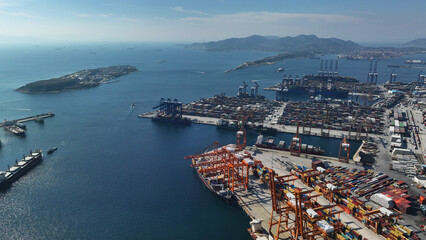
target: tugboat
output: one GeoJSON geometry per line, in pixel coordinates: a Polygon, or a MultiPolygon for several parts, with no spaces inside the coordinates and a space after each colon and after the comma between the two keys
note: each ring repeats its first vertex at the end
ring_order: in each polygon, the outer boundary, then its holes
{"type": "Polygon", "coordinates": [[[47,154],[50,154],[57,150],[57,147],[52,147],[54,148],[50,148],[47,152],[47,154]]]}

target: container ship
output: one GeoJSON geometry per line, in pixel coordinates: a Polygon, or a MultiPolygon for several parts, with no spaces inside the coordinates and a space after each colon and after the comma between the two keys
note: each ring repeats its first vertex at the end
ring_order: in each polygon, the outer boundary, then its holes
{"type": "Polygon", "coordinates": [[[189,119],[184,117],[178,118],[180,117],[173,117],[159,114],[151,118],[153,122],[154,121],[159,122],[172,123],[176,124],[191,125],[192,121],[189,119]]]}
{"type": "Polygon", "coordinates": [[[299,86],[288,86],[282,90],[288,94],[309,94],[326,96],[347,97],[350,91],[349,90],[333,88],[329,90],[327,89],[313,89],[309,87],[299,86]]]}
{"type": "Polygon", "coordinates": [[[30,151],[30,154],[24,156],[24,158],[19,161],[16,162],[16,164],[10,167],[4,172],[0,172],[0,189],[4,189],[17,180],[27,172],[33,168],[38,164],[41,162],[43,156],[42,155],[42,151],[40,150],[36,150],[34,151],[30,151]]]}
{"type": "Polygon", "coordinates": [[[194,169],[199,177],[207,188],[212,192],[214,193],[220,198],[229,204],[233,203],[234,196],[232,192],[227,186],[228,185],[225,179],[223,174],[219,174],[219,175],[213,173],[213,174],[206,171],[203,171],[204,167],[203,168],[203,163],[206,163],[211,160],[202,157],[197,159],[192,159],[192,163],[197,165],[194,169]]]}
{"type": "MultiPolygon", "coordinates": [[[[244,128],[249,131],[253,131],[257,132],[261,134],[270,135],[274,135],[279,131],[273,128],[267,127],[266,127],[262,125],[251,125],[245,124],[244,128]]],[[[240,129],[240,125],[233,121],[229,121],[224,119],[219,119],[216,125],[217,128],[222,129],[234,130],[238,130],[240,129]]]]}
{"type": "MultiPolygon", "coordinates": [[[[284,151],[290,151],[290,148],[285,146],[285,141],[279,141],[277,145],[276,140],[274,137],[266,137],[265,139],[263,135],[259,135],[255,144],[257,147],[270,149],[284,151]]],[[[318,147],[312,145],[302,144],[301,147],[301,153],[317,155],[323,155],[325,151],[318,147]]]]}

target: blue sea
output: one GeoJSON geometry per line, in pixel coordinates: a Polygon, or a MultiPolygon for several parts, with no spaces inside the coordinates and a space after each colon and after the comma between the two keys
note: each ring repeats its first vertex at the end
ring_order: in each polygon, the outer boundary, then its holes
{"type": "MultiPolygon", "coordinates": [[[[0,193],[0,239],[250,239],[247,231],[249,219],[241,209],[227,205],[204,187],[184,157],[198,152],[214,141],[226,144],[235,142],[235,132],[218,130],[214,127],[201,125],[184,126],[157,124],[147,119],[136,118],[138,114],[151,111],[161,98],[176,98],[185,103],[224,92],[227,96],[234,96],[243,81],[257,80],[262,89],[280,82],[283,74],[274,71],[279,67],[285,67],[285,74],[299,75],[315,73],[319,70],[319,59],[289,60],[271,65],[250,68],[225,74],[225,70],[237,66],[243,62],[269,56],[274,53],[257,52],[215,53],[190,50],[171,44],[83,44],[16,46],[0,46],[0,119],[14,119],[51,111],[57,116],[45,120],[44,124],[28,121],[26,138],[18,138],[1,129],[0,170],[4,170],[32,149],[40,148],[46,150],[55,146],[59,149],[51,155],[46,155],[42,163],[14,184],[6,191],[0,193]],[[94,88],[55,94],[27,95],[12,91],[29,82],[57,77],[84,69],[126,64],[137,66],[139,71],[120,78],[117,82],[94,88]],[[134,103],[136,108],[129,107],[134,103]]],[[[342,61],[338,63],[341,74],[353,76],[365,82],[370,61],[342,61]]],[[[389,64],[402,64],[405,59],[424,59],[424,55],[379,61],[379,82],[386,82],[392,69],[385,67],[389,64]]],[[[336,156],[340,140],[306,137],[306,143],[320,145],[327,153],[336,156]]],[[[397,69],[398,81],[412,81],[416,79],[418,69],[397,69]]],[[[261,91],[269,98],[274,98],[274,93],[261,91]]],[[[248,142],[253,145],[256,136],[250,135],[248,142]]],[[[281,138],[288,139],[291,135],[281,134],[281,138]]],[[[330,60],[336,56],[323,56],[330,60]]]]}

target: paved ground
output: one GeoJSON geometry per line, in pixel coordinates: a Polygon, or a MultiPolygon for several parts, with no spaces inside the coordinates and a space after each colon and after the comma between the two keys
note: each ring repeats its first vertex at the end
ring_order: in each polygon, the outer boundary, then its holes
{"type": "MultiPolygon", "coordinates": [[[[288,161],[294,164],[310,168],[312,160],[299,157],[295,157],[290,155],[286,152],[269,150],[260,150],[262,151],[251,152],[255,158],[261,160],[264,165],[273,169],[280,175],[288,175],[289,173],[286,169],[282,162],[283,161],[288,161]]],[[[370,239],[384,239],[384,238],[376,234],[349,214],[344,212],[339,214],[342,222],[357,230],[363,237],[370,239]]],[[[323,205],[331,205],[333,204],[322,196],[318,197],[318,202],[323,205]]],[[[301,180],[295,181],[295,186],[299,187],[303,189],[312,189],[306,186],[301,180]]],[[[343,166],[362,169],[362,167],[351,164],[339,163],[343,166]]],[[[264,208],[270,211],[272,205],[268,201],[264,208]]],[[[270,192],[268,196],[262,198],[269,198],[270,201],[270,192]]],[[[335,207],[336,210],[341,210],[337,207],[335,207]]]]}

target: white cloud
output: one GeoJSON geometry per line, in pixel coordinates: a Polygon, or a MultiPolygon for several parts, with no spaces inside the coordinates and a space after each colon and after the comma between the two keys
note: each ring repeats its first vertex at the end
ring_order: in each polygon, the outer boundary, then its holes
{"type": "MultiPolygon", "coordinates": [[[[22,18],[18,21],[13,17],[3,18],[0,27],[0,33],[18,36],[25,35],[56,40],[63,40],[88,41],[92,40],[125,41],[211,41],[234,37],[244,37],[255,34],[270,36],[295,36],[301,34],[314,34],[320,37],[334,37],[356,41],[399,41],[403,39],[420,37],[426,35],[426,30],[416,30],[417,35],[413,35],[413,30],[410,26],[421,25],[426,19],[425,17],[406,19],[390,17],[380,19],[374,15],[364,15],[358,18],[357,15],[347,16],[336,14],[302,14],[261,11],[257,12],[240,12],[229,14],[206,15],[206,13],[177,18],[172,18],[165,16],[153,16],[149,18],[135,15],[87,13],[73,12],[74,18],[68,19],[50,19],[45,16],[39,17],[35,20],[22,18]],[[96,18],[100,21],[87,21],[83,24],[75,18],[96,18]],[[63,28],[64,24],[68,27],[63,28]]],[[[5,14],[20,16],[33,16],[32,12],[1,12],[6,9],[0,8],[0,15],[5,14]]],[[[198,10],[187,10],[181,7],[175,7],[176,11],[192,12],[198,10]]]]}
{"type": "Polygon", "coordinates": [[[112,14],[93,14],[81,13],[73,12],[72,14],[77,17],[84,18],[100,17],[104,18],[112,16],[112,14]]]}
{"type": "Polygon", "coordinates": [[[116,20],[131,22],[138,23],[143,22],[143,20],[139,18],[123,17],[119,17],[115,19],[118,19],[116,20]]]}
{"type": "Polygon", "coordinates": [[[333,14],[298,14],[290,13],[268,12],[240,12],[242,13],[228,14],[217,15],[206,17],[189,17],[181,19],[183,21],[197,23],[205,23],[222,22],[226,22],[230,20],[238,22],[249,22],[272,23],[276,23],[288,21],[316,21],[339,22],[343,22],[354,23],[359,22],[361,18],[356,17],[333,14]]]}
{"type": "Polygon", "coordinates": [[[0,0],[0,8],[14,6],[15,4],[15,2],[8,0],[0,0]]]}
{"type": "Polygon", "coordinates": [[[196,10],[189,10],[185,9],[181,6],[176,6],[178,7],[172,7],[171,9],[178,12],[193,14],[202,15],[210,15],[202,11],[196,10]]]}
{"type": "Polygon", "coordinates": [[[347,39],[344,34],[349,32],[352,27],[364,22],[365,20],[357,17],[334,14],[302,14],[271,12],[238,12],[240,13],[214,15],[210,16],[194,16],[177,19],[169,19],[166,23],[169,32],[174,32],[174,37],[190,41],[218,40],[231,37],[243,37],[255,34],[262,35],[293,36],[300,34],[315,34],[321,37],[338,37],[347,39]]]}
{"type": "Polygon", "coordinates": [[[6,11],[0,10],[0,14],[14,17],[22,17],[31,18],[35,18],[36,16],[33,12],[27,11],[6,11]]]}

